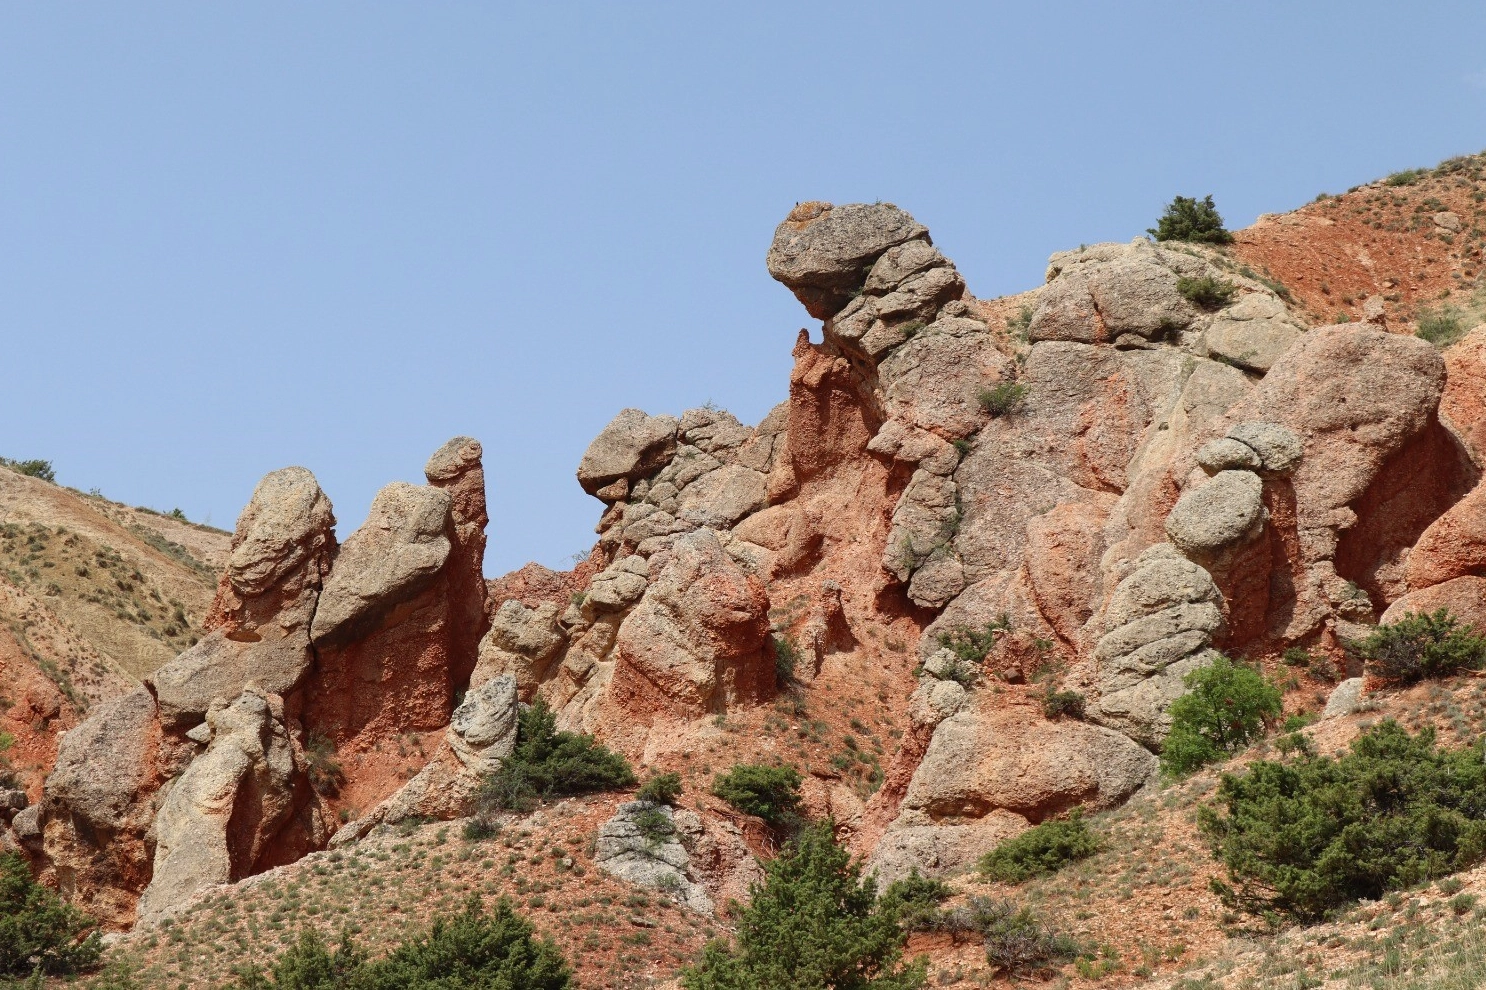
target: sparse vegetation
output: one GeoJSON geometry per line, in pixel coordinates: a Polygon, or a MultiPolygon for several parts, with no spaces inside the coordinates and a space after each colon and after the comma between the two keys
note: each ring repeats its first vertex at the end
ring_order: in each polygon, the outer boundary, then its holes
{"type": "Polygon", "coordinates": [[[1069,717],[1081,720],[1085,716],[1086,700],[1082,693],[1070,690],[1063,691],[1050,691],[1042,696],[1041,705],[1044,716],[1050,719],[1069,717]]]}
{"type": "Polygon", "coordinates": [[[311,734],[306,741],[304,751],[307,773],[311,786],[321,795],[335,796],[346,780],[342,767],[336,759],[336,753],[333,743],[323,735],[311,734]]]}
{"type": "Polygon", "coordinates": [[[1237,293],[1237,287],[1231,283],[1209,276],[1196,278],[1184,276],[1177,279],[1177,289],[1180,294],[1195,305],[1205,310],[1218,310],[1231,303],[1237,293]]]}
{"type": "Polygon", "coordinates": [[[1479,669],[1486,654],[1486,638],[1479,637],[1472,626],[1462,626],[1445,608],[1432,613],[1409,613],[1392,625],[1378,627],[1364,639],[1355,642],[1351,647],[1364,659],[1366,672],[1394,684],[1407,684],[1454,675],[1462,671],[1479,669]]]}
{"type": "Polygon", "coordinates": [[[1180,241],[1199,243],[1222,244],[1232,243],[1232,235],[1225,229],[1223,220],[1216,208],[1211,194],[1200,200],[1188,197],[1178,196],[1166,207],[1156,226],[1146,231],[1159,242],[1180,241]]]}
{"type": "Polygon", "coordinates": [[[0,457],[0,467],[5,467],[23,475],[36,478],[51,483],[55,483],[55,471],[51,461],[39,459],[23,459],[19,460],[0,457]]]}
{"type": "Polygon", "coordinates": [[[1171,705],[1172,727],[1162,747],[1161,760],[1162,772],[1169,777],[1180,777],[1241,750],[1260,737],[1267,723],[1281,713],[1281,693],[1257,672],[1220,656],[1211,664],[1188,673],[1183,680],[1188,692],[1171,705]]]}
{"type": "Polygon", "coordinates": [[[773,634],[770,638],[773,649],[776,687],[783,688],[793,682],[799,658],[799,652],[793,641],[786,634],[773,634]]]}
{"type": "Polygon", "coordinates": [[[757,817],[775,828],[789,827],[798,821],[800,812],[800,787],[803,779],[794,767],[753,764],[738,764],[714,781],[712,793],[744,813],[757,817]]]}
{"type": "Polygon", "coordinates": [[[961,663],[979,666],[994,647],[1000,635],[1009,631],[1011,627],[1009,616],[1003,615],[996,620],[987,624],[980,630],[960,626],[938,634],[937,641],[940,646],[951,651],[961,663]]]}
{"type": "Polygon", "coordinates": [[[517,742],[514,752],[497,771],[487,776],[478,792],[476,803],[482,813],[505,810],[527,811],[549,798],[625,788],[636,783],[633,771],[623,756],[598,743],[592,736],[555,730],[555,715],[545,701],[539,698],[519,715],[517,742]]]}
{"type": "Polygon", "coordinates": [[[1028,394],[1027,386],[1012,382],[1001,382],[992,387],[981,389],[977,395],[977,399],[982,408],[994,418],[1012,414],[1020,409],[1028,394]]]}
{"type": "Polygon", "coordinates": [[[1422,169],[1410,169],[1392,173],[1384,179],[1384,185],[1390,187],[1412,186],[1428,174],[1428,170],[1422,169]]]}
{"type": "Polygon", "coordinates": [[[1046,821],[1000,844],[980,860],[979,870],[987,879],[1009,883],[1019,883],[1041,874],[1052,873],[1075,861],[1094,855],[1100,848],[1100,841],[1088,827],[1080,809],[1074,809],[1066,818],[1046,821]]]}
{"type": "Polygon", "coordinates": [[[1432,727],[1412,736],[1393,720],[1387,720],[1355,739],[1348,753],[1337,759],[1303,754],[1294,763],[1256,762],[1243,774],[1224,774],[1213,806],[1202,809],[1199,822],[1230,879],[1214,886],[1228,904],[1246,911],[1316,919],[1358,898],[1375,899],[1392,890],[1438,878],[1473,865],[1486,855],[1486,823],[1479,810],[1486,806],[1486,762],[1481,744],[1452,751],[1438,749],[1432,727]]]}
{"type": "Polygon", "coordinates": [[[950,927],[971,931],[983,936],[987,962],[1008,975],[1017,976],[1045,975],[1084,953],[1076,939],[1051,928],[1029,908],[1008,902],[973,896],[966,904],[950,913],[950,927]]]}
{"type": "Polygon", "coordinates": [[[676,773],[662,773],[651,776],[640,788],[635,799],[652,803],[671,805],[679,798],[682,788],[680,776],[676,773]]]}
{"type": "Polygon", "coordinates": [[[1443,348],[1453,344],[1463,336],[1467,330],[1465,314],[1457,308],[1448,305],[1435,308],[1422,308],[1417,315],[1417,327],[1416,336],[1443,348]]]}
{"type": "MultiPolygon", "coordinates": [[[[102,949],[101,938],[92,921],[76,909],[62,902],[54,892],[36,882],[23,858],[16,852],[0,855],[0,978],[74,974],[97,965],[102,949]]],[[[38,977],[35,986],[42,986],[38,977]]]]}
{"type": "Polygon", "coordinates": [[[333,953],[313,928],[302,932],[297,943],[275,960],[269,977],[256,968],[238,970],[238,986],[244,990],[488,990],[564,990],[571,986],[571,971],[557,946],[548,939],[534,939],[532,925],[515,911],[509,899],[501,898],[488,913],[476,897],[470,898],[463,912],[451,918],[437,917],[428,932],[405,941],[384,958],[371,962],[348,934],[343,934],[333,953]]]}
{"type": "Polygon", "coordinates": [[[1006,319],[1006,328],[1009,333],[1021,339],[1025,339],[1030,329],[1030,325],[1035,315],[1035,310],[1031,305],[1023,304],[1015,315],[1006,319]]]}
{"type": "Polygon", "coordinates": [[[912,990],[924,985],[926,963],[920,959],[905,965],[901,959],[906,934],[899,920],[903,902],[879,899],[873,878],[863,878],[861,865],[836,843],[828,822],[804,829],[766,869],[765,881],[752,887],[749,905],[742,912],[734,942],[709,942],[699,964],[682,972],[681,985],[689,990],[762,990],[766,988],[801,990],[912,990]]]}

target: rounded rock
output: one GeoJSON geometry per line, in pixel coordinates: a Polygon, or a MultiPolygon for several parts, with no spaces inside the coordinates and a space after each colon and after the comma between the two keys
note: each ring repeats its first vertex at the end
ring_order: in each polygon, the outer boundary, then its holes
{"type": "Polygon", "coordinates": [[[1165,526],[1167,535],[1178,548],[1188,555],[1209,555],[1242,541],[1264,522],[1265,514],[1262,498],[1262,480],[1251,471],[1225,470],[1213,476],[1208,483],[1183,494],[1167,518],[1165,526]]]}

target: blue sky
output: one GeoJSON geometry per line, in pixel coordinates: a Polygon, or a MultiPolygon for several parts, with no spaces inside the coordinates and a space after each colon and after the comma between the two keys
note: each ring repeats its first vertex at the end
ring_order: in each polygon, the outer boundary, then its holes
{"type": "Polygon", "coordinates": [[[1053,250],[1139,235],[1174,194],[1213,194],[1232,227],[1387,173],[1486,148],[1486,4],[1275,3],[561,4],[488,3],[8,4],[0,7],[0,456],[51,458],[63,483],[230,527],[259,476],[291,462],[312,468],[336,505],[342,536],[359,524],[377,488],[394,479],[420,480],[424,458],[449,436],[466,432],[484,442],[492,508],[488,574],[534,559],[553,566],[590,544],[600,507],[572,479],[585,443],[623,406],[675,413],[711,400],[754,422],[785,395],[791,342],[808,318],[762,264],[774,226],[797,200],[895,201],[924,222],[982,297],[1035,286],[1053,250]]]}

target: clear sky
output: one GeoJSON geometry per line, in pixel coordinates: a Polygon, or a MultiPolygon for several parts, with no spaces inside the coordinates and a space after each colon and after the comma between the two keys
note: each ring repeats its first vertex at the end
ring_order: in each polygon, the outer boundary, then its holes
{"type": "Polygon", "coordinates": [[[295,462],[313,469],[335,504],[343,536],[360,523],[377,488],[394,479],[420,480],[425,457],[450,435],[469,433],[484,442],[492,514],[488,574],[534,559],[553,566],[591,544],[600,508],[572,478],[585,444],[623,406],[675,413],[711,400],[753,423],[786,394],[790,344],[808,318],[762,264],[773,228],[797,200],[894,201],[924,222],[981,297],[1023,290],[1039,283],[1049,252],[1142,233],[1174,194],[1213,194],[1231,227],[1391,172],[1486,148],[1486,10],[1480,2],[720,3],[10,3],[0,15],[0,456],[51,458],[63,483],[229,527],[262,473],[295,462]]]}

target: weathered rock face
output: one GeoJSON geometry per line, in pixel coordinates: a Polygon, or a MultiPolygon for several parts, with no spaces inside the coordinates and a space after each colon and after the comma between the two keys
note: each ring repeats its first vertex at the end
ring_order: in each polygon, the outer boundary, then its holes
{"type": "Polygon", "coordinates": [[[268,474],[258,485],[236,528],[231,557],[207,623],[210,632],[195,646],[159,669],[149,679],[164,723],[184,728],[200,723],[214,698],[234,698],[251,682],[272,693],[287,694],[299,685],[311,666],[310,626],[335,549],[334,518],[330,503],[309,471],[294,466],[268,474]]]}
{"type": "Polygon", "coordinates": [[[598,868],[630,883],[662,891],[694,911],[711,914],[713,904],[704,887],[690,876],[691,859],[684,842],[688,832],[700,833],[700,821],[694,812],[674,810],[667,806],[644,801],[621,804],[615,815],[600,827],[596,841],[594,859],[598,868]]]}
{"type": "Polygon", "coordinates": [[[175,781],[154,819],[155,857],[151,881],[138,900],[140,921],[154,921],[204,886],[231,882],[279,862],[289,862],[324,844],[329,834],[304,769],[295,756],[280,702],[250,688],[230,704],[218,700],[206,714],[212,740],[175,781]]]}
{"type": "MultiPolygon", "coordinates": [[[[101,708],[66,737],[35,823],[44,833],[44,854],[68,894],[113,925],[129,923],[139,896],[144,914],[159,917],[204,884],[232,881],[322,848],[328,838],[322,801],[312,792],[300,753],[304,738],[322,735],[331,745],[372,747],[377,735],[448,726],[455,692],[472,672],[485,625],[482,562],[486,517],[479,443],[459,437],[436,452],[426,469],[434,488],[392,484],[377,497],[368,522],[336,553],[330,504],[308,472],[295,467],[267,475],[241,517],[204,640],[152,675],[148,687],[101,708]]],[[[501,746],[499,725],[466,712],[459,757],[479,761],[501,746]]]]}
{"type": "Polygon", "coordinates": [[[154,816],[154,796],[178,758],[163,748],[153,697],[142,687],[127,696],[104,705],[62,739],[54,769],[47,781],[43,810],[44,848],[64,896],[100,919],[117,925],[132,922],[136,895],[150,880],[151,852],[144,838],[154,816]]]}
{"type": "MultiPolygon", "coordinates": [[[[866,283],[874,265],[889,249],[913,240],[926,240],[928,232],[907,213],[889,204],[851,204],[837,207],[820,201],[798,204],[776,231],[767,259],[770,274],[791,289],[813,318],[826,319],[838,313],[866,283]]],[[[916,258],[911,257],[889,266],[901,280],[904,268],[914,269],[916,258]]],[[[887,280],[880,280],[873,288],[887,288],[887,280]]]]}
{"type": "Polygon", "coordinates": [[[649,416],[637,409],[626,409],[616,416],[590,445],[584,454],[578,470],[578,479],[585,491],[595,495],[614,486],[601,497],[611,496],[610,501],[628,494],[629,482],[641,478],[667,462],[675,450],[678,421],[670,416],[649,416]]]}
{"type": "Polygon", "coordinates": [[[939,724],[903,799],[898,817],[882,839],[871,860],[888,883],[915,867],[939,877],[966,869],[1001,841],[1032,824],[1076,806],[1099,808],[1117,805],[1154,776],[1156,757],[1120,733],[1072,721],[1048,722],[1032,709],[984,709],[955,713],[939,724]]]}
{"type": "Polygon", "coordinates": [[[317,676],[306,692],[304,723],[340,746],[401,731],[437,729],[448,724],[456,691],[475,668],[487,620],[474,609],[485,598],[484,583],[472,554],[482,546],[486,513],[478,443],[459,437],[435,454],[426,471],[438,488],[395,483],[384,488],[375,499],[365,524],[347,539],[324,586],[311,632],[318,654],[317,676]]]}
{"type": "Polygon", "coordinates": [[[485,775],[498,769],[515,749],[519,712],[516,679],[510,675],[502,675],[471,689],[454,712],[442,746],[412,780],[368,812],[340,828],[329,841],[332,848],[360,840],[380,825],[394,825],[412,818],[448,820],[471,814],[474,797],[485,775]]]}
{"type": "Polygon", "coordinates": [[[768,632],[768,596],[761,582],[742,570],[724,551],[715,531],[704,529],[676,540],[670,559],[619,628],[615,651],[617,659],[609,692],[615,703],[637,720],[652,720],[658,716],[691,717],[724,710],[728,705],[760,701],[773,693],[773,663],[763,650],[768,632]]]}

